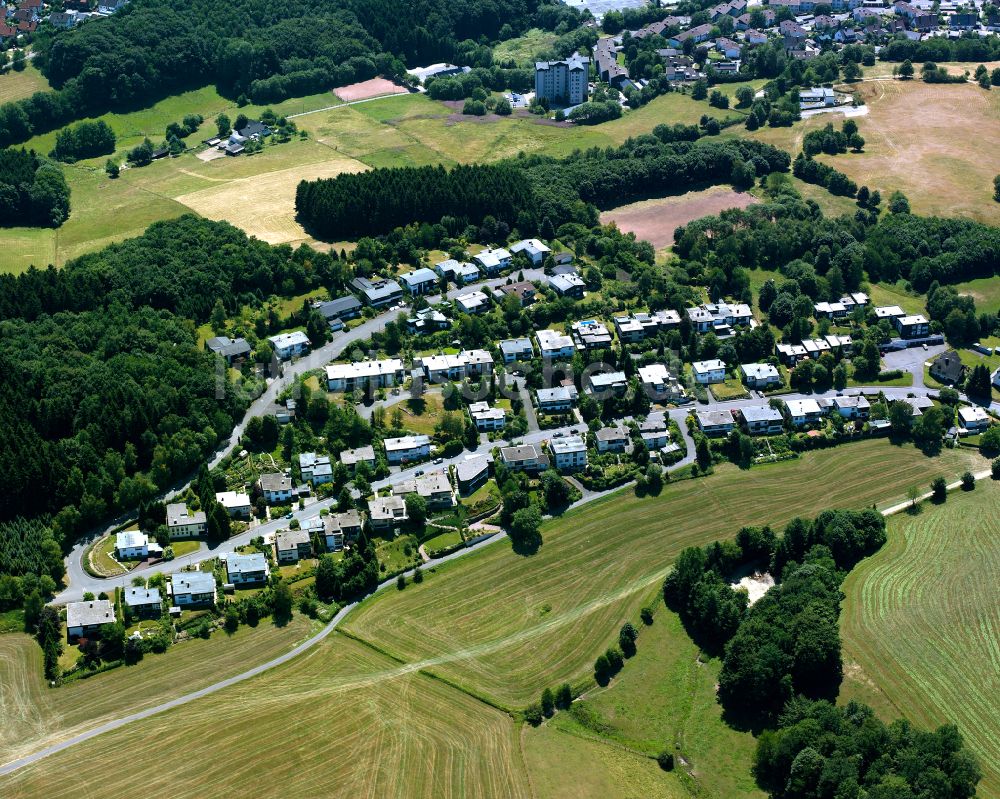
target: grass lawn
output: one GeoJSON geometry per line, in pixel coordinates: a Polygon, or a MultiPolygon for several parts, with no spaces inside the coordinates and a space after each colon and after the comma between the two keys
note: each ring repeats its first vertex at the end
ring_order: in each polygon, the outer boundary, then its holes
{"type": "Polygon", "coordinates": [[[9,68],[0,75],[0,104],[21,100],[39,91],[46,91],[50,88],[48,82],[36,67],[29,61],[23,71],[19,72],[9,68]]]}
{"type": "Polygon", "coordinates": [[[462,535],[456,530],[453,531],[443,532],[425,541],[424,544],[425,549],[431,556],[435,552],[448,549],[462,543],[462,535]]]}
{"type": "Polygon", "coordinates": [[[419,542],[411,535],[401,535],[391,541],[381,543],[376,546],[376,554],[379,562],[385,566],[385,572],[392,573],[417,564],[421,561],[418,551],[419,542]],[[408,547],[410,554],[405,554],[408,547]]]}
{"type": "MultiPolygon", "coordinates": [[[[143,797],[203,797],[208,784],[212,794],[250,794],[261,797],[315,796],[444,797],[482,796],[524,799],[531,796],[518,746],[517,730],[510,717],[426,676],[400,665],[360,644],[336,634],[319,644],[311,653],[273,671],[177,709],[144,720],[78,745],[0,780],[0,793],[11,799],[33,796],[78,798],[81,785],[101,785],[101,796],[124,796],[135,789],[135,770],[111,767],[135,738],[157,741],[167,751],[185,751],[193,741],[211,741],[212,757],[192,757],[143,772],[143,797]],[[254,707],[252,722],[247,716],[247,706],[254,707]],[[313,744],[336,741],[336,747],[313,744]]],[[[147,697],[121,688],[108,689],[123,672],[118,670],[103,687],[109,698],[126,706],[147,697]]],[[[215,681],[219,672],[205,667],[206,682],[215,681]]],[[[176,675],[163,684],[182,685],[176,675]]],[[[18,725],[4,725],[3,736],[18,725]]]]}
{"type": "Polygon", "coordinates": [[[711,391],[716,400],[721,401],[743,398],[750,396],[747,391],[738,378],[729,378],[723,383],[717,383],[710,386],[711,391]]]}
{"type": "Polygon", "coordinates": [[[123,574],[127,572],[114,558],[116,537],[112,535],[108,535],[98,541],[89,551],[89,560],[95,571],[104,576],[114,576],[123,574]]]}
{"type": "Polygon", "coordinates": [[[659,497],[638,498],[630,491],[619,492],[545,524],[541,549],[531,557],[516,556],[506,542],[484,549],[480,554],[439,567],[433,580],[435,591],[391,592],[364,603],[345,620],[347,629],[404,659],[433,659],[432,670],[504,705],[520,707],[533,700],[544,686],[587,676],[595,655],[613,640],[621,623],[636,613],[652,586],[659,582],[682,547],[731,536],[744,524],[784,525],[792,516],[814,514],[825,508],[893,504],[913,485],[925,485],[939,472],[954,478],[970,467],[981,467],[986,462],[972,451],[945,450],[939,458],[929,459],[911,446],[895,447],[887,442],[871,440],[805,455],[800,459],[744,471],[725,465],[712,477],[668,485],[659,497]]]}
{"type": "Polygon", "coordinates": [[[497,45],[493,51],[493,61],[498,64],[510,61],[521,67],[528,66],[532,67],[537,55],[551,47],[557,38],[554,33],[536,28],[532,28],[525,32],[522,36],[507,40],[497,45]]]}
{"type": "Polygon", "coordinates": [[[755,741],[751,735],[733,730],[721,720],[721,706],[716,702],[715,685],[721,665],[719,659],[699,660],[699,650],[688,637],[677,615],[663,607],[658,590],[651,601],[657,603],[658,609],[651,626],[642,625],[637,618],[632,620],[639,631],[637,654],[627,661],[619,675],[604,688],[594,688],[574,704],[571,713],[558,713],[549,724],[557,729],[602,738],[653,756],[668,747],[688,762],[695,784],[710,797],[762,797],[763,793],[756,788],[750,773],[755,741]]]}
{"type": "Polygon", "coordinates": [[[872,306],[884,306],[897,305],[909,314],[926,314],[925,297],[907,292],[901,283],[895,284],[877,283],[870,285],[868,292],[872,306]]]}
{"type": "Polygon", "coordinates": [[[571,734],[549,722],[536,729],[526,725],[522,729],[522,745],[525,762],[529,770],[533,794],[540,799],[634,799],[638,797],[660,797],[664,799],[686,799],[691,795],[685,789],[678,774],[663,772],[654,761],[621,747],[598,739],[571,734]]]}
{"type": "MultiPolygon", "coordinates": [[[[266,619],[254,630],[243,626],[232,637],[219,633],[206,640],[198,638],[176,645],[163,655],[149,655],[137,666],[120,668],[54,689],[47,688],[42,677],[41,650],[34,640],[23,634],[0,635],[0,717],[5,721],[0,727],[0,762],[5,762],[46,745],[62,740],[110,719],[148,707],[212,683],[227,675],[235,674],[287,651],[307,637],[314,624],[297,613],[292,622],[285,628],[276,628],[266,619]]],[[[0,795],[17,796],[0,782],[0,795]]]]}
{"type": "Polygon", "coordinates": [[[904,372],[901,376],[890,380],[880,381],[865,380],[859,381],[852,376],[848,378],[847,387],[856,387],[871,386],[874,381],[878,386],[887,387],[908,387],[913,385],[913,374],[910,372],[904,372]]]}
{"type": "Polygon", "coordinates": [[[1000,590],[996,579],[1000,563],[1000,486],[989,480],[980,482],[974,492],[952,492],[943,506],[924,502],[919,515],[900,514],[890,519],[888,545],[854,569],[846,581],[841,626],[846,678],[841,691],[841,701],[857,697],[871,703],[887,720],[901,715],[930,728],[945,723],[957,724],[968,746],[977,754],[984,774],[978,795],[1000,796],[1000,717],[997,713],[997,697],[1000,693],[1000,671],[997,667],[997,631],[1000,627],[1000,590]]]}
{"type": "Polygon", "coordinates": [[[201,541],[194,539],[188,540],[180,540],[172,542],[170,545],[173,549],[175,557],[176,558],[198,551],[201,545],[201,541]]]}
{"type": "Polygon", "coordinates": [[[993,277],[988,278],[979,278],[953,285],[960,294],[966,294],[972,296],[975,301],[977,312],[994,315],[1000,312],[1000,281],[993,277]]]}
{"type": "Polygon", "coordinates": [[[444,412],[443,400],[439,392],[428,392],[417,398],[411,398],[399,403],[393,408],[388,409],[389,419],[391,419],[395,408],[399,408],[402,414],[402,423],[405,428],[413,433],[430,435],[435,432],[435,428],[444,412]]]}

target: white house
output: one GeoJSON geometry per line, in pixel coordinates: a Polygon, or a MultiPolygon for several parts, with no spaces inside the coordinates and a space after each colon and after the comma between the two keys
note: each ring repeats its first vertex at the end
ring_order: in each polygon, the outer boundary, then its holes
{"type": "Polygon", "coordinates": [[[586,350],[609,348],[612,343],[612,337],[607,327],[600,321],[592,319],[573,322],[571,328],[573,337],[578,346],[586,350]]]}
{"type": "Polygon", "coordinates": [[[398,464],[404,462],[420,460],[429,457],[430,451],[430,438],[426,435],[411,435],[402,437],[384,439],[384,445],[389,464],[398,464]]]}
{"type": "Polygon", "coordinates": [[[833,398],[832,403],[835,410],[843,417],[847,419],[858,419],[862,420],[867,419],[870,411],[870,403],[864,396],[858,395],[856,396],[840,396],[833,398]]]}
{"type": "Polygon", "coordinates": [[[400,280],[408,293],[413,296],[421,295],[433,292],[438,284],[438,276],[429,268],[423,267],[400,275],[400,280]]]}
{"type": "Polygon", "coordinates": [[[398,496],[390,496],[388,497],[375,497],[368,501],[369,517],[372,527],[377,530],[392,528],[407,521],[407,516],[404,497],[398,496]]]}
{"type": "Polygon", "coordinates": [[[744,382],[749,388],[758,389],[765,389],[783,384],[779,371],[773,364],[765,363],[741,364],[740,371],[744,382]]]}
{"type": "Polygon", "coordinates": [[[216,501],[220,503],[232,517],[249,517],[251,513],[251,503],[249,495],[247,493],[232,491],[216,492],[216,501]]]}
{"type": "Polygon", "coordinates": [[[328,514],[323,520],[323,534],[325,547],[327,552],[333,552],[342,550],[346,541],[357,539],[362,529],[362,523],[360,514],[355,508],[341,513],[328,514]]]}
{"type": "Polygon", "coordinates": [[[576,351],[576,345],[571,337],[557,331],[546,329],[536,331],[536,337],[542,358],[554,360],[559,359],[571,359],[576,351]]]}
{"type": "Polygon", "coordinates": [[[968,406],[960,408],[958,413],[961,424],[966,430],[975,431],[986,429],[990,423],[990,417],[984,408],[977,406],[968,406]]]}
{"type": "Polygon", "coordinates": [[[299,463],[302,480],[308,482],[314,486],[325,484],[333,481],[332,468],[330,457],[310,452],[299,454],[299,463]]]}
{"type": "Polygon", "coordinates": [[[571,411],[578,397],[578,392],[574,386],[558,386],[550,389],[538,389],[536,393],[537,406],[540,411],[548,413],[571,411]]]}
{"type": "Polygon", "coordinates": [[[714,359],[703,361],[697,361],[692,364],[692,370],[695,380],[701,384],[708,384],[724,382],[726,375],[726,367],[724,362],[719,359],[714,359]]]}
{"type": "Polygon", "coordinates": [[[781,433],[783,429],[783,414],[777,409],[764,404],[741,408],[739,412],[748,431],[752,435],[773,435],[781,433]]]}
{"type": "Polygon", "coordinates": [[[269,574],[269,567],[265,557],[260,551],[249,554],[243,554],[229,553],[224,556],[229,583],[237,587],[241,586],[259,584],[267,581],[269,574]]]}
{"type": "Polygon", "coordinates": [[[286,360],[294,356],[300,355],[308,349],[310,345],[310,341],[304,332],[299,331],[288,333],[283,333],[268,337],[268,341],[272,344],[275,354],[280,360],[286,360]]]}
{"type": "Polygon", "coordinates": [[[350,468],[354,468],[360,463],[364,463],[374,470],[376,463],[376,459],[373,446],[367,445],[352,449],[345,450],[340,453],[340,461],[346,466],[350,468]]]}
{"type": "Polygon", "coordinates": [[[261,493],[267,504],[278,504],[289,502],[294,496],[291,478],[281,473],[267,473],[261,475],[258,482],[261,493]]]}
{"type": "Polygon", "coordinates": [[[455,306],[462,312],[470,315],[474,315],[488,310],[490,303],[489,299],[485,293],[479,290],[476,290],[460,295],[454,298],[455,306]]]}
{"type": "Polygon", "coordinates": [[[66,615],[68,642],[73,643],[80,638],[96,636],[103,625],[117,622],[113,603],[109,600],[91,600],[80,602],[71,602],[67,604],[66,615]]]}
{"type": "Polygon", "coordinates": [[[586,380],[587,384],[586,391],[593,396],[606,396],[609,392],[620,397],[628,388],[628,379],[624,372],[617,371],[611,372],[599,372],[589,375],[586,380]]]}
{"type": "Polygon", "coordinates": [[[197,537],[204,534],[207,528],[207,518],[204,511],[189,512],[185,503],[172,503],[166,507],[166,522],[170,539],[179,539],[197,537]]]}
{"type": "Polygon", "coordinates": [[[351,392],[365,387],[384,388],[399,384],[404,381],[405,372],[402,360],[401,359],[369,360],[352,363],[331,364],[326,367],[326,374],[329,391],[342,392],[351,392]]]}
{"type": "Polygon", "coordinates": [[[426,356],[420,360],[427,380],[432,383],[441,383],[479,377],[492,374],[494,366],[493,356],[487,351],[480,349],[466,350],[454,355],[440,355],[426,356]]]}
{"type": "Polygon", "coordinates": [[[487,248],[472,257],[473,259],[487,275],[496,275],[500,270],[511,267],[512,256],[510,252],[503,248],[493,249],[487,248]]]}
{"type": "Polygon", "coordinates": [[[284,530],[275,535],[275,547],[278,563],[296,563],[300,560],[311,556],[312,550],[310,535],[306,530],[284,530]]]}
{"type": "Polygon", "coordinates": [[[436,274],[458,284],[467,284],[478,280],[480,275],[479,268],[475,265],[470,263],[458,261],[454,259],[448,259],[435,265],[435,270],[436,274]]]}
{"type": "Polygon", "coordinates": [[[559,438],[552,438],[549,442],[549,448],[553,456],[554,466],[557,470],[572,471],[587,467],[587,447],[582,437],[575,435],[559,438]]]}
{"type": "Polygon", "coordinates": [[[804,399],[800,400],[787,400],[785,403],[793,425],[798,426],[819,422],[825,413],[816,400],[812,399],[804,399]]]}
{"type": "Polygon", "coordinates": [[[518,361],[528,361],[534,359],[534,349],[531,340],[522,336],[521,338],[509,339],[501,341],[498,346],[503,358],[504,363],[509,364],[518,361]]]}
{"type": "Polygon", "coordinates": [[[500,452],[502,463],[511,471],[537,472],[546,469],[549,465],[546,457],[537,446],[530,444],[517,446],[503,447],[500,452]]]}
{"type": "Polygon", "coordinates": [[[655,363],[639,367],[638,374],[643,387],[650,399],[657,402],[675,401],[685,397],[685,392],[678,379],[662,364],[655,363]]]}
{"type": "Polygon", "coordinates": [[[200,571],[174,573],[171,579],[172,603],[179,607],[209,605],[215,603],[216,589],[216,582],[212,573],[200,571]]]}
{"type": "Polygon", "coordinates": [[[727,410],[710,410],[696,412],[696,419],[699,427],[706,436],[717,436],[726,435],[732,431],[735,422],[731,411],[727,410]]]}
{"type": "Polygon", "coordinates": [[[501,408],[491,408],[488,402],[483,401],[470,404],[469,411],[470,415],[476,426],[479,431],[493,431],[502,429],[505,425],[505,410],[501,408]]]}
{"type": "Polygon", "coordinates": [[[611,452],[624,452],[627,448],[629,444],[630,438],[627,432],[619,426],[612,427],[604,427],[600,429],[594,434],[597,444],[597,448],[600,453],[611,452]]]}
{"type": "Polygon", "coordinates": [[[149,543],[147,535],[138,531],[117,532],[115,545],[116,557],[120,560],[145,560],[149,554],[149,543]]]}
{"type": "Polygon", "coordinates": [[[545,256],[551,252],[550,248],[538,239],[525,239],[514,244],[510,249],[513,254],[524,253],[534,266],[539,266],[544,260],[545,256]]]}
{"type": "Polygon", "coordinates": [[[561,297],[571,297],[577,299],[583,299],[586,284],[582,277],[575,273],[570,273],[547,276],[547,285],[561,297]]]}

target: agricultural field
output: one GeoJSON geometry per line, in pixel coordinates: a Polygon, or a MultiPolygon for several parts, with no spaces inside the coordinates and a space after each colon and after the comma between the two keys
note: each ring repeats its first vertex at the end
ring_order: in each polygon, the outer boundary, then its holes
{"type": "Polygon", "coordinates": [[[942,506],[925,502],[918,514],[900,514],[890,519],[888,545],[853,570],[844,584],[845,597],[841,622],[846,677],[840,701],[856,698],[869,702],[886,719],[901,715],[928,727],[954,722],[980,761],[984,776],[979,788],[979,796],[1000,796],[1000,717],[997,713],[997,697],[1000,693],[997,644],[1000,627],[1000,593],[996,579],[1000,566],[1000,486],[989,480],[980,482],[973,493],[953,492],[942,506]]]}
{"type": "MultiPolygon", "coordinates": [[[[722,721],[720,705],[716,702],[715,685],[721,665],[720,659],[706,659],[687,635],[677,615],[663,607],[657,590],[649,599],[658,609],[650,627],[632,619],[639,632],[636,655],[626,661],[623,671],[604,688],[594,687],[575,703],[569,713],[558,713],[545,725],[576,741],[583,735],[653,756],[668,748],[677,758],[676,774],[684,772],[702,796],[724,799],[762,797],[750,774],[755,741],[751,735],[734,730],[722,721]]],[[[579,747],[564,741],[565,748],[579,747]]]]}
{"type": "MultiPolygon", "coordinates": [[[[243,627],[232,636],[217,633],[208,640],[197,638],[176,645],[163,655],[150,655],[137,665],[115,669],[84,680],[74,681],[56,689],[47,688],[42,677],[41,650],[34,640],[22,634],[0,635],[0,717],[5,721],[0,727],[0,763],[65,739],[123,714],[137,711],[213,683],[225,675],[232,675],[269,660],[297,645],[313,631],[314,623],[298,614],[289,625],[281,629],[265,621],[255,629],[243,627]]],[[[0,794],[9,795],[3,787],[0,794]]]]}
{"type": "Polygon", "coordinates": [[[758,201],[752,194],[735,191],[728,186],[714,186],[700,191],[691,191],[668,197],[644,200],[603,212],[599,217],[602,224],[615,223],[621,231],[635,233],[637,238],[650,241],[657,250],[668,248],[674,243],[673,235],[676,228],[704,216],[713,215],[730,208],[744,208],[758,201]]]}
{"type": "Polygon", "coordinates": [[[530,557],[517,556],[507,545],[488,547],[478,556],[439,566],[418,590],[409,589],[365,602],[344,621],[347,630],[401,659],[422,661],[425,667],[502,706],[517,708],[532,702],[544,686],[585,677],[596,653],[609,643],[623,620],[634,615],[682,547],[733,535],[741,525],[753,523],[780,526],[796,515],[809,515],[828,507],[888,506],[900,500],[911,485],[925,485],[939,473],[953,479],[968,468],[981,468],[985,461],[969,450],[945,450],[940,457],[930,460],[915,449],[872,440],[805,455],[800,459],[744,471],[725,465],[712,477],[669,484],[657,498],[638,498],[628,491],[619,493],[544,524],[542,548],[530,557]]]}
{"type": "MultiPolygon", "coordinates": [[[[956,85],[933,85],[917,80],[903,82],[890,80],[863,83],[857,88],[870,109],[867,116],[857,118],[859,131],[866,141],[864,153],[822,158],[857,182],[881,190],[884,197],[894,190],[902,190],[909,198],[913,212],[917,214],[966,217],[990,224],[1000,224],[1000,205],[992,200],[993,178],[1000,170],[1000,97],[996,91],[984,91],[974,84],[956,85]]],[[[839,126],[842,115],[818,116],[808,121],[808,126],[830,121],[839,126]]],[[[796,126],[793,130],[799,135],[807,126],[796,126]]],[[[788,150],[794,154],[800,147],[788,150]]]]}
{"type": "Polygon", "coordinates": [[[526,797],[530,795],[512,718],[341,635],[334,634],[306,655],[263,675],[192,703],[80,744],[0,780],[0,792],[9,799],[79,797],[81,785],[100,785],[102,796],[123,796],[134,790],[137,775],[133,768],[110,767],[137,738],[157,742],[158,750],[178,756],[157,758],[154,767],[142,768],[143,797],[205,797],[208,784],[213,795],[246,794],[262,797],[312,796],[447,797],[476,796],[526,797]],[[200,753],[192,748],[192,741],[210,741],[209,748],[200,753]]]}

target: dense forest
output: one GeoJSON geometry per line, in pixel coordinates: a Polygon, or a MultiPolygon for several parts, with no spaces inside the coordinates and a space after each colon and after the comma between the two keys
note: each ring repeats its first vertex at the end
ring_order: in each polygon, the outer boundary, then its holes
{"type": "Polygon", "coordinates": [[[146,106],[153,100],[214,82],[222,94],[263,104],[325,90],[380,75],[399,76],[410,66],[453,60],[462,41],[512,37],[534,25],[554,26],[580,15],[559,3],[543,4],[536,0],[472,0],[460,3],[437,0],[294,0],[275,5],[255,0],[238,0],[224,5],[205,0],[134,0],[112,16],[65,32],[38,37],[34,44],[35,62],[56,91],[35,93],[32,97],[0,106],[0,145],[23,142],[32,135],[53,129],[82,116],[146,106]]]}
{"type": "Polygon", "coordinates": [[[40,157],[33,151],[7,149],[0,150],[0,226],[29,226],[58,227],[66,220],[70,211],[70,191],[60,167],[40,157]]]}
{"type": "Polygon", "coordinates": [[[480,224],[488,215],[526,234],[540,230],[545,220],[556,226],[570,221],[593,225],[597,218],[591,207],[605,209],[643,197],[709,184],[752,181],[756,176],[789,169],[790,158],[784,151],[756,141],[701,141],[675,140],[688,132],[662,126],[655,133],[631,139],[619,148],[596,148],[561,159],[535,156],[490,166],[457,167],[450,172],[442,167],[410,167],[378,169],[300,184],[295,198],[299,219],[316,234],[335,240],[383,233],[412,222],[436,222],[446,216],[459,218],[463,223],[480,224]]]}
{"type": "Polygon", "coordinates": [[[19,275],[0,274],[0,319],[34,319],[61,311],[87,311],[103,309],[119,304],[125,307],[161,309],[200,323],[208,320],[217,301],[231,314],[242,304],[256,302],[272,294],[295,295],[323,285],[335,292],[343,289],[347,281],[346,265],[333,255],[319,253],[307,247],[272,246],[250,237],[231,225],[187,215],[174,220],[154,224],[142,235],[70,261],[61,269],[31,269],[19,275]]]}
{"type": "Polygon", "coordinates": [[[232,429],[244,405],[225,381],[217,381],[212,356],[196,348],[191,325],[165,311],[113,304],[98,311],[54,314],[33,321],[11,320],[0,322],[0,371],[6,376],[0,388],[0,457],[7,466],[8,495],[0,513],[4,519],[54,513],[56,530],[67,540],[79,530],[99,522],[111,512],[134,507],[195,468],[232,429]]]}
{"type": "Polygon", "coordinates": [[[854,511],[830,510],[813,520],[793,519],[779,538],[770,528],[742,528],[735,539],[683,550],[663,585],[664,601],[677,612],[695,642],[723,658],[718,694],[727,722],[737,727],[760,730],[753,774],[761,787],[777,799],[859,799],[863,797],[929,796],[962,799],[973,795],[980,776],[979,766],[952,725],[930,733],[917,730],[901,719],[888,726],[875,718],[871,708],[852,702],[842,709],[834,706],[843,676],[839,629],[840,585],[849,570],[862,558],[878,550],[886,542],[885,519],[875,510],[854,511]],[[732,576],[748,568],[768,568],[778,583],[749,608],[746,594],[730,588],[732,576]]]}

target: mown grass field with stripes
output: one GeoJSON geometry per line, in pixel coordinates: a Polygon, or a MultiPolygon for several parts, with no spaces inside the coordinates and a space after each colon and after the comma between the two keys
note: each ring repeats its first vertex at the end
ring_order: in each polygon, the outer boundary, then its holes
{"type": "Polygon", "coordinates": [[[82,786],[96,786],[94,797],[128,796],[138,790],[148,799],[215,796],[294,797],[336,796],[447,799],[454,797],[529,797],[529,792],[513,719],[440,682],[415,672],[348,638],[334,634],[300,658],[252,680],[69,749],[0,780],[0,794],[7,799],[37,797],[79,799],[82,786]]]}
{"type": "Polygon", "coordinates": [[[264,662],[291,649],[307,637],[316,627],[306,617],[297,615],[287,627],[279,628],[265,622],[255,629],[244,627],[231,637],[219,632],[207,640],[197,638],[176,645],[165,654],[148,656],[139,665],[116,669],[53,689],[48,688],[43,679],[40,648],[34,640],[23,634],[0,635],[0,764],[94,727],[107,720],[154,705],[200,688],[264,662]]]}
{"type": "Polygon", "coordinates": [[[726,465],[711,477],[668,484],[657,498],[638,498],[629,490],[589,504],[543,526],[544,545],[531,557],[517,556],[506,543],[489,547],[480,554],[442,566],[422,584],[367,601],[344,621],[347,629],[405,661],[424,661],[425,667],[502,706],[514,708],[526,706],[544,688],[566,680],[587,679],[595,656],[613,641],[621,622],[635,614],[683,547],[735,535],[740,526],[751,523],[781,526],[796,515],[812,516],[824,508],[886,506],[904,500],[909,486],[925,487],[939,474],[954,480],[966,468],[982,468],[985,462],[971,450],[945,450],[938,458],[928,458],[912,447],[871,440],[804,455],[800,459],[744,471],[726,465]]]}
{"type": "Polygon", "coordinates": [[[953,492],[942,506],[924,502],[920,514],[899,514],[889,521],[889,542],[880,552],[860,564],[847,578],[841,623],[846,675],[841,700],[857,697],[872,704],[886,719],[902,715],[929,728],[948,722],[957,724],[968,746],[978,755],[984,776],[977,795],[1000,797],[1000,552],[1000,484],[982,480],[973,492],[953,492]]]}

